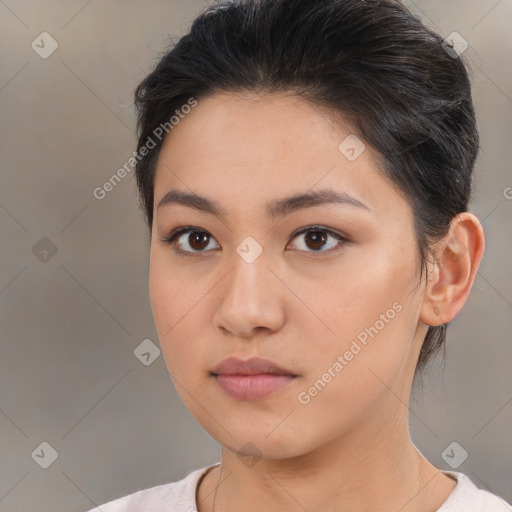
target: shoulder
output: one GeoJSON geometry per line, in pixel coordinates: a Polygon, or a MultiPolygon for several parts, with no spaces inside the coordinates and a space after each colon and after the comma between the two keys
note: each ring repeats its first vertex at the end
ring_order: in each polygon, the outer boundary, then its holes
{"type": "Polygon", "coordinates": [[[131,494],[109,502],[88,511],[89,512],[183,512],[196,512],[196,504],[195,497],[197,485],[202,476],[218,464],[215,465],[202,468],[189,473],[186,477],[178,481],[156,486],[135,492],[131,494]]]}
{"type": "Polygon", "coordinates": [[[457,484],[446,502],[439,508],[437,512],[508,512],[512,511],[512,506],[499,497],[487,491],[478,488],[469,477],[461,473],[445,471],[444,473],[457,480],[457,484]]]}

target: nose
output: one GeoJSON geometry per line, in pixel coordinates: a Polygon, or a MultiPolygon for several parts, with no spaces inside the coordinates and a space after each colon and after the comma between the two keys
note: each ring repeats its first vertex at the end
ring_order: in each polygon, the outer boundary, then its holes
{"type": "Polygon", "coordinates": [[[215,326],[222,330],[240,338],[251,338],[264,331],[273,332],[279,331],[285,323],[285,298],[286,288],[279,278],[276,272],[270,268],[263,252],[254,262],[248,263],[235,252],[232,261],[232,269],[219,285],[219,297],[214,317],[215,326]]]}

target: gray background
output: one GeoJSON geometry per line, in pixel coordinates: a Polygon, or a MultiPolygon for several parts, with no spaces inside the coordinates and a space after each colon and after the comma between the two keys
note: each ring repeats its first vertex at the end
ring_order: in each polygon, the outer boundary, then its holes
{"type": "MultiPolygon", "coordinates": [[[[105,501],[151,486],[182,478],[190,471],[217,461],[221,452],[216,444],[196,423],[178,399],[161,355],[147,367],[134,356],[134,349],[146,338],[158,344],[149,302],[147,233],[138,205],[132,172],[101,201],[91,194],[121,167],[135,150],[133,88],[151,70],[169,37],[183,34],[206,1],[68,1],[0,0],[0,233],[0,511],[84,511],[105,501]],[[48,31],[60,46],[48,59],[42,59],[30,46],[42,31],[48,31]],[[30,456],[44,440],[58,452],[58,459],[45,470],[30,456]],[[51,248],[48,238],[58,252],[41,253],[51,248]]],[[[512,275],[510,271],[512,202],[503,192],[512,186],[511,161],[512,94],[511,37],[512,2],[508,0],[418,0],[404,2],[444,37],[456,30],[471,44],[465,54],[473,70],[473,90],[483,143],[476,174],[476,192],[472,210],[482,219],[487,238],[487,250],[469,302],[450,328],[446,366],[437,360],[412,398],[410,419],[414,443],[437,466],[450,470],[440,454],[455,440],[470,454],[459,468],[478,484],[512,501],[511,466],[512,385],[509,366],[512,359],[512,275]]]]}

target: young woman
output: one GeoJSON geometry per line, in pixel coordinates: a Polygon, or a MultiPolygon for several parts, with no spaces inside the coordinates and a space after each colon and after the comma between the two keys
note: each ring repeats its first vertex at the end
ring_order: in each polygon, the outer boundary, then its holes
{"type": "Polygon", "coordinates": [[[136,89],[139,135],[136,172],[141,202],[150,232],[150,301],[167,366],[183,402],[206,431],[222,445],[221,463],[192,472],[184,480],[139,491],[101,506],[103,512],[139,511],[158,512],[306,511],[495,512],[512,510],[501,498],[478,488],[465,474],[440,470],[425,459],[411,442],[408,426],[408,405],[414,377],[445,341],[446,327],[466,302],[484,251],[484,235],[478,219],[468,211],[472,174],[479,143],[467,71],[455,51],[395,0],[245,0],[214,5],[196,19],[189,31],[136,89]]]}

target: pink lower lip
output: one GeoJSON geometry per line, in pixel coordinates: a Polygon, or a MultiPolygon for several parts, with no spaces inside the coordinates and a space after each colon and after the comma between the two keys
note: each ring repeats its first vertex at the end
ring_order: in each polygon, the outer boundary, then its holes
{"type": "Polygon", "coordinates": [[[229,374],[214,375],[216,381],[224,392],[235,399],[242,400],[257,400],[265,397],[276,391],[280,390],[289,384],[295,377],[291,375],[273,374],[261,374],[251,375],[229,374]]]}

